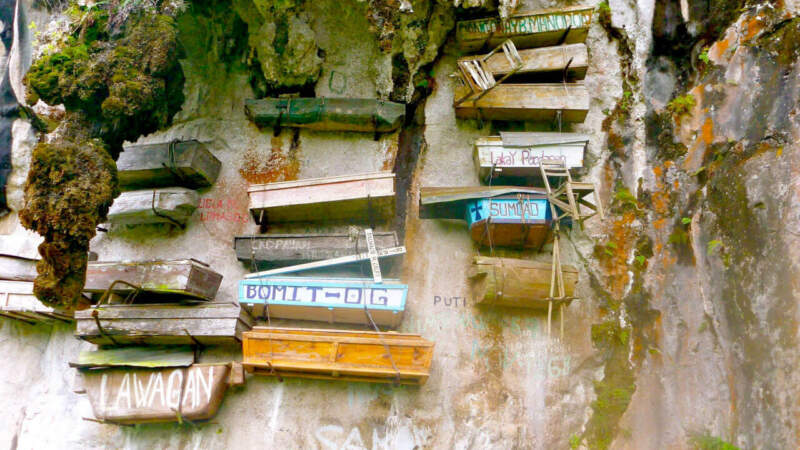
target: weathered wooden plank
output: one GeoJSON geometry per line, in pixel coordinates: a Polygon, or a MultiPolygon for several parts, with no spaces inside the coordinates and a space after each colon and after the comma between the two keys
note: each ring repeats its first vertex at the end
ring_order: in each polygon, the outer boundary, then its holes
{"type": "Polygon", "coordinates": [[[465,220],[467,212],[467,203],[480,199],[514,195],[524,195],[533,198],[546,198],[546,192],[543,188],[533,187],[509,186],[467,186],[463,187],[422,187],[420,192],[419,209],[420,219],[456,219],[465,220]]]}
{"type": "MultiPolygon", "coordinates": [[[[475,297],[479,303],[539,309],[548,309],[552,265],[549,263],[507,258],[475,257],[469,275],[470,283],[475,297]]],[[[573,266],[563,265],[562,270],[566,296],[571,298],[574,294],[574,288],[578,278],[577,270],[573,266]]]]}
{"type": "MultiPolygon", "coordinates": [[[[530,84],[499,84],[477,101],[467,100],[455,106],[456,116],[463,119],[513,120],[542,121],[554,122],[560,112],[562,122],[583,122],[588,112],[590,96],[583,83],[569,83],[565,84],[553,83],[532,83],[530,84]]],[[[469,89],[464,85],[455,87],[454,99],[460,99],[469,94],[469,89]]]]}
{"type": "Polygon", "coordinates": [[[551,233],[552,216],[548,201],[540,195],[532,196],[528,194],[518,194],[513,196],[505,196],[473,200],[467,203],[466,218],[472,240],[484,246],[514,247],[539,250],[548,239],[551,233]]]}
{"type": "Polygon", "coordinates": [[[371,325],[365,307],[369,309],[369,314],[377,325],[397,327],[401,321],[405,307],[408,286],[396,280],[386,280],[382,283],[375,283],[369,278],[321,278],[299,277],[272,277],[260,279],[242,280],[239,284],[239,304],[251,305],[253,315],[277,318],[371,325]]]}
{"type": "Polygon", "coordinates": [[[240,341],[242,332],[251,328],[253,323],[252,317],[237,305],[229,303],[206,303],[193,306],[178,306],[174,304],[106,305],[76,312],[76,336],[84,340],[100,345],[114,344],[119,345],[139,344],[144,345],[189,345],[199,343],[203,345],[224,344],[232,344],[240,341]],[[98,320],[102,330],[97,325],[98,320]]]}
{"type": "Polygon", "coordinates": [[[394,174],[390,172],[379,172],[361,175],[328,177],[257,185],[251,185],[248,190],[250,201],[250,210],[257,223],[261,223],[262,213],[265,220],[269,222],[315,222],[346,219],[358,220],[383,219],[393,215],[395,202],[394,174]]]}
{"type": "Polygon", "coordinates": [[[189,346],[169,347],[150,346],[146,347],[123,347],[80,352],[77,361],[70,362],[70,366],[74,368],[138,367],[147,368],[170,367],[187,367],[194,363],[195,355],[193,349],[189,346]]]}
{"type": "MultiPolygon", "coordinates": [[[[139,287],[148,292],[169,295],[190,297],[196,299],[209,301],[214,299],[222,279],[222,275],[212,270],[204,263],[191,259],[170,261],[110,262],[89,262],[87,269],[86,283],[83,291],[98,294],[104,293],[114,281],[121,280],[139,287]]],[[[119,294],[126,294],[131,292],[132,288],[126,284],[116,283],[113,292],[119,294]]]]}
{"type": "Polygon", "coordinates": [[[4,316],[9,318],[19,320],[30,323],[51,322],[57,321],[68,322],[73,322],[73,313],[69,311],[59,310],[46,306],[39,301],[33,293],[33,282],[27,281],[12,281],[0,280],[0,316],[4,316]]]}
{"type": "Polygon", "coordinates": [[[405,105],[377,99],[351,98],[266,98],[264,99],[248,99],[245,103],[245,112],[248,118],[261,127],[300,127],[318,130],[335,131],[385,132],[390,132],[398,128],[403,122],[405,114],[405,105]]]}
{"type": "Polygon", "coordinates": [[[83,382],[95,416],[99,421],[121,424],[130,424],[208,420],[216,414],[228,385],[231,364],[195,364],[188,367],[149,369],[143,368],[135,369],[119,368],[81,371],[83,382]]]}
{"type": "MultiPolygon", "coordinates": [[[[366,244],[363,233],[351,234],[271,234],[248,236],[237,236],[234,240],[234,246],[238,260],[245,262],[265,263],[270,266],[282,266],[299,264],[341,257],[361,252],[366,250],[366,244]]],[[[400,245],[397,235],[394,231],[386,232],[375,231],[374,234],[377,248],[383,248],[396,247],[400,245]]]]}
{"type": "Polygon", "coordinates": [[[0,254],[0,280],[25,281],[34,281],[37,275],[37,260],[13,255],[4,254],[0,254]]]}
{"type": "Polygon", "coordinates": [[[475,162],[480,176],[485,180],[494,169],[494,176],[506,176],[523,177],[540,176],[540,166],[542,159],[563,161],[568,169],[583,168],[583,156],[589,140],[588,135],[576,133],[523,132],[525,133],[501,133],[501,136],[493,136],[478,138],[475,143],[475,162]]]}
{"type": "Polygon", "coordinates": [[[120,187],[124,190],[177,186],[195,189],[210,186],[217,180],[221,167],[221,163],[201,142],[194,140],[188,140],[171,143],[143,144],[126,147],[117,160],[117,167],[120,187]]]}
{"type": "Polygon", "coordinates": [[[585,41],[592,18],[593,8],[589,6],[578,6],[568,8],[550,9],[516,13],[504,22],[498,17],[459,21],[456,30],[456,40],[461,49],[473,51],[485,47],[495,47],[505,40],[510,38],[518,48],[552,46],[561,43],[580,43],[585,41]]]}
{"type": "Polygon", "coordinates": [[[114,202],[109,210],[108,219],[110,223],[118,225],[135,225],[164,223],[184,226],[197,208],[199,200],[198,194],[194,191],[186,188],[174,187],[123,192],[114,202]]]}
{"type": "Polygon", "coordinates": [[[245,275],[245,278],[261,278],[273,276],[325,268],[363,261],[371,260],[373,256],[376,260],[380,258],[395,256],[405,254],[406,248],[403,246],[399,247],[384,248],[376,251],[374,255],[370,253],[362,253],[325,260],[318,261],[291,266],[287,266],[249,274],[245,275]]]}
{"type": "Polygon", "coordinates": [[[416,335],[396,333],[381,333],[349,331],[257,327],[252,331],[244,334],[243,351],[243,365],[247,370],[261,375],[290,376],[339,380],[410,384],[423,384],[428,379],[434,344],[416,335]]]}
{"type": "MultiPolygon", "coordinates": [[[[514,73],[519,75],[526,74],[537,74],[551,72],[563,72],[565,68],[568,70],[567,77],[571,79],[584,79],[588,65],[588,53],[585,44],[579,43],[566,45],[521,50],[517,51],[524,65],[514,73]]],[[[504,54],[499,52],[490,56],[485,62],[485,66],[496,78],[512,72],[512,64],[504,54]]],[[[459,61],[468,60],[483,59],[485,55],[475,55],[458,59],[459,61]]]]}

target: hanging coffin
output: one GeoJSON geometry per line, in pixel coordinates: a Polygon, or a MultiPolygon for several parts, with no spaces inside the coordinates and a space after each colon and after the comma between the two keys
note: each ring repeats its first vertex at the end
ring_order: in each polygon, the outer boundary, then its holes
{"type": "Polygon", "coordinates": [[[402,319],[408,287],[396,280],[385,280],[381,283],[376,283],[371,279],[359,278],[269,277],[267,278],[242,280],[239,284],[239,304],[252,305],[252,314],[257,317],[263,317],[304,320],[357,324],[371,326],[373,321],[378,325],[394,328],[398,326],[402,319]]]}
{"type": "Polygon", "coordinates": [[[221,167],[221,162],[201,143],[195,140],[186,141],[139,145],[126,147],[117,160],[117,167],[120,187],[124,190],[177,186],[189,188],[199,188],[211,186],[217,180],[221,167]]]}
{"type": "Polygon", "coordinates": [[[182,188],[162,188],[124,192],[114,201],[108,213],[109,222],[116,225],[171,224],[180,226],[184,226],[194,212],[197,207],[199,199],[198,194],[193,190],[182,188]]]}
{"type": "Polygon", "coordinates": [[[202,345],[233,344],[240,342],[242,333],[252,327],[253,318],[235,303],[223,303],[211,302],[189,306],[183,306],[172,303],[168,304],[116,304],[95,306],[89,309],[75,312],[75,318],[77,323],[76,334],[79,338],[98,345],[181,345],[198,344],[202,345]]]}
{"type": "Polygon", "coordinates": [[[216,414],[228,386],[242,385],[244,380],[238,363],[215,364],[193,364],[193,350],[188,347],[169,348],[137,347],[124,348],[81,353],[79,361],[69,364],[80,371],[82,391],[88,395],[96,420],[106,423],[121,424],[134,424],[209,420],[216,414]]]}
{"type": "Polygon", "coordinates": [[[124,262],[90,262],[87,268],[86,283],[83,291],[95,294],[104,294],[111,286],[111,292],[122,295],[130,294],[137,288],[148,293],[149,298],[160,296],[166,298],[187,297],[193,300],[209,301],[214,299],[221,283],[222,275],[210,269],[209,265],[193,259],[164,261],[124,262]]]}
{"type": "Polygon", "coordinates": [[[244,333],[243,354],[243,365],[246,370],[261,375],[279,376],[419,385],[425,384],[429,375],[434,343],[413,334],[364,332],[341,330],[326,330],[287,328],[256,327],[253,331],[244,333]]]}
{"type": "Polygon", "coordinates": [[[459,61],[480,59],[485,59],[484,64],[487,71],[497,78],[512,73],[518,75],[533,74],[558,73],[572,79],[584,79],[588,65],[588,54],[585,44],[580,43],[559,46],[519,50],[518,54],[522,63],[518,69],[514,67],[511,60],[502,53],[495,53],[487,58],[483,55],[478,55],[460,58],[459,61]],[[567,73],[563,74],[566,69],[567,73]]]}
{"type": "Polygon", "coordinates": [[[0,280],[25,281],[34,281],[37,275],[37,260],[12,255],[0,254],[0,280]]]}
{"type": "MultiPolygon", "coordinates": [[[[363,232],[356,235],[342,234],[269,234],[249,236],[237,236],[234,240],[234,246],[238,260],[246,263],[254,262],[260,266],[274,267],[300,264],[352,255],[368,250],[363,232]]],[[[374,232],[375,243],[377,248],[385,248],[396,247],[400,245],[396,233],[392,232],[374,232]]]]}
{"type": "MultiPolygon", "coordinates": [[[[583,83],[533,83],[531,84],[499,84],[486,92],[476,101],[470,99],[454,105],[457,117],[464,119],[476,119],[522,121],[557,121],[559,114],[561,122],[583,122],[589,110],[589,94],[583,83]]],[[[455,88],[454,99],[462,99],[470,94],[470,89],[463,84],[455,88]]]]}
{"type": "Polygon", "coordinates": [[[511,39],[517,47],[522,48],[551,46],[563,44],[581,43],[585,41],[592,18],[593,7],[579,6],[563,9],[553,9],[516,13],[504,22],[498,17],[460,21],[456,25],[456,39],[461,50],[475,51],[485,47],[494,47],[507,39],[511,39]]]}
{"type": "Polygon", "coordinates": [[[578,169],[583,167],[583,156],[589,140],[588,135],[576,133],[536,132],[501,132],[499,136],[493,136],[478,138],[475,143],[475,162],[481,178],[487,179],[494,168],[494,176],[528,177],[541,175],[540,166],[542,160],[563,162],[568,169],[578,169]]]}
{"type": "Polygon", "coordinates": [[[390,132],[398,128],[403,122],[405,111],[405,105],[376,99],[356,98],[266,98],[264,99],[250,99],[245,101],[245,112],[248,118],[260,127],[297,127],[329,131],[390,132]]]}
{"type": "Polygon", "coordinates": [[[29,323],[52,322],[58,321],[67,322],[72,322],[73,318],[72,313],[48,307],[43,304],[37,299],[33,293],[33,282],[25,281],[0,281],[0,316],[18,320],[29,323]]]}
{"type": "Polygon", "coordinates": [[[538,249],[546,242],[550,235],[552,216],[545,191],[541,188],[490,186],[484,187],[441,188],[422,188],[420,200],[420,217],[424,219],[461,219],[467,221],[471,238],[480,245],[514,247],[538,249]]]}
{"type": "MultiPolygon", "coordinates": [[[[548,309],[552,271],[552,264],[534,261],[506,258],[496,258],[479,256],[474,258],[469,277],[471,286],[478,303],[537,309],[548,309]]],[[[574,294],[574,289],[578,276],[577,271],[573,266],[561,265],[566,298],[572,298],[574,294]]]]}
{"type": "Polygon", "coordinates": [[[286,222],[315,222],[348,219],[366,221],[373,219],[384,219],[393,215],[395,202],[394,174],[389,171],[351,176],[339,176],[255,185],[249,186],[250,211],[257,223],[262,224],[269,222],[277,223],[286,222]]]}

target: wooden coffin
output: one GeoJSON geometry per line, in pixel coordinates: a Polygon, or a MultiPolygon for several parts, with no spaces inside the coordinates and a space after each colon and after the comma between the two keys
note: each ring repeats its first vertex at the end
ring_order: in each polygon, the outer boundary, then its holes
{"type": "Polygon", "coordinates": [[[244,333],[243,354],[243,365],[246,370],[261,375],[356,381],[421,385],[427,381],[434,347],[434,343],[414,334],[363,332],[357,331],[262,327],[256,327],[253,331],[244,333]]]}
{"type": "MultiPolygon", "coordinates": [[[[518,52],[523,65],[514,73],[518,75],[529,74],[542,74],[556,72],[560,77],[567,68],[567,77],[571,79],[584,79],[588,65],[588,52],[584,43],[520,50],[518,52]]],[[[507,56],[499,52],[491,55],[485,62],[485,67],[496,79],[513,71],[512,65],[507,56]]],[[[476,55],[458,59],[459,61],[466,60],[483,59],[486,55],[476,55]]]]}
{"type": "Polygon", "coordinates": [[[377,99],[357,98],[266,98],[264,99],[248,99],[245,103],[245,111],[248,118],[260,127],[299,127],[317,130],[334,131],[387,132],[395,130],[403,123],[406,105],[377,99]]]}
{"type": "Polygon", "coordinates": [[[120,225],[130,225],[159,224],[163,223],[184,226],[194,212],[198,205],[199,197],[195,191],[184,188],[170,188],[150,189],[124,192],[114,200],[108,214],[108,221],[113,224],[120,225]]]}
{"type": "MultiPolygon", "coordinates": [[[[477,101],[469,100],[454,106],[457,118],[520,121],[544,121],[551,122],[557,119],[557,113],[561,112],[561,119],[562,123],[573,122],[583,122],[588,112],[590,98],[587,90],[583,83],[533,83],[529,84],[499,84],[477,101]]],[[[461,85],[455,88],[455,99],[463,98],[470,92],[468,87],[461,85]]]]}
{"type": "Polygon", "coordinates": [[[0,254],[0,280],[25,281],[34,281],[37,275],[37,270],[36,268],[37,260],[13,255],[0,254]]]}
{"type": "Polygon", "coordinates": [[[117,167],[120,187],[124,190],[177,186],[196,189],[213,185],[219,174],[221,167],[221,162],[201,143],[195,140],[189,140],[171,143],[148,144],[126,147],[117,160],[117,167]]]}
{"type": "Polygon", "coordinates": [[[539,249],[549,239],[552,215],[544,189],[532,187],[488,186],[443,188],[422,188],[420,198],[420,217],[424,219],[452,219],[465,220],[468,225],[471,237],[475,242],[484,245],[539,249]]]}
{"type": "Polygon", "coordinates": [[[459,21],[456,28],[456,39],[459,46],[462,50],[474,51],[483,48],[493,48],[507,39],[511,39],[518,48],[540,47],[584,42],[587,36],[593,13],[593,7],[587,6],[578,6],[569,8],[551,9],[516,13],[504,22],[498,17],[459,21]]]}
{"type": "Polygon", "coordinates": [[[182,345],[199,344],[203,345],[232,344],[240,342],[242,332],[251,329],[253,322],[253,318],[236,304],[211,302],[189,306],[173,304],[117,304],[96,306],[76,313],[76,337],[98,345],[182,345]]]}
{"type": "Polygon", "coordinates": [[[252,314],[257,317],[265,316],[276,318],[370,325],[369,315],[377,325],[395,328],[400,324],[405,306],[408,287],[397,280],[384,280],[381,284],[367,278],[320,278],[298,277],[270,277],[266,278],[241,280],[239,284],[239,303],[252,306],[252,314]],[[368,309],[369,317],[364,309],[368,309]],[[268,308],[265,312],[265,304],[268,308]]]}
{"type": "Polygon", "coordinates": [[[367,174],[318,178],[265,184],[251,185],[248,190],[250,205],[250,211],[257,223],[262,224],[266,222],[314,222],[349,219],[361,221],[386,218],[394,214],[395,197],[394,184],[394,174],[390,172],[378,172],[367,174]]]}
{"type": "Polygon", "coordinates": [[[35,323],[60,321],[65,322],[72,322],[73,316],[71,312],[59,310],[46,306],[39,301],[33,293],[33,282],[27,281],[6,281],[0,281],[0,316],[2,316],[26,322],[31,324],[35,323]]]}
{"type": "MultiPolygon", "coordinates": [[[[508,258],[498,258],[478,256],[474,258],[469,275],[470,284],[478,303],[486,304],[538,309],[548,309],[552,268],[552,264],[541,262],[508,258]]],[[[562,269],[565,293],[568,298],[574,296],[574,288],[578,278],[577,270],[572,266],[562,265],[562,269]]]]}
{"type": "Polygon", "coordinates": [[[487,179],[494,168],[494,176],[505,176],[520,177],[541,176],[540,163],[543,158],[563,161],[568,169],[578,169],[583,167],[583,156],[589,140],[589,135],[577,133],[537,132],[501,132],[499,136],[493,136],[478,138],[475,143],[475,162],[481,178],[487,179]]]}
{"type": "MultiPolygon", "coordinates": [[[[112,262],[89,262],[84,291],[94,294],[103,294],[115,281],[120,280],[137,286],[148,293],[148,297],[152,298],[154,294],[159,294],[165,297],[189,297],[196,300],[210,301],[214,299],[221,283],[222,275],[214,271],[205,263],[191,259],[168,261],[112,262]]],[[[134,289],[127,284],[115,283],[113,289],[114,294],[126,295],[134,289]]]]}
{"type": "MultiPolygon", "coordinates": [[[[274,267],[300,264],[329,259],[337,258],[367,251],[367,246],[364,234],[360,233],[356,235],[340,234],[269,234],[249,236],[237,236],[234,240],[234,247],[238,260],[248,264],[254,261],[260,266],[274,267]]],[[[377,249],[400,246],[396,232],[373,232],[377,249]]]]}
{"type": "Polygon", "coordinates": [[[83,391],[88,395],[96,420],[106,423],[131,424],[209,420],[215,415],[229,385],[240,385],[243,380],[232,375],[232,366],[238,363],[194,364],[192,348],[139,348],[135,347],[82,353],[80,358],[90,360],[70,364],[79,369],[83,391]],[[138,355],[142,360],[128,359],[138,355]]]}

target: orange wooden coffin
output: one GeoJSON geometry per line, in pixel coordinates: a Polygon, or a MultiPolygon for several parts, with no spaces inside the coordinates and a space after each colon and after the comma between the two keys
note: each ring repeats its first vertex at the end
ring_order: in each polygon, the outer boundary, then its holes
{"type": "Polygon", "coordinates": [[[383,333],[361,331],[263,327],[256,327],[243,335],[243,366],[250,372],[263,375],[387,383],[422,385],[427,381],[435,343],[424,339],[418,335],[389,332],[383,333]]]}

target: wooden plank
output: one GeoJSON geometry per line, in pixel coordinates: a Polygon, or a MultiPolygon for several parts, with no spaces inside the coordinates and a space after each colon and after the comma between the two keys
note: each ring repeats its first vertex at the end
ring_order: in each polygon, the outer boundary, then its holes
{"type": "Polygon", "coordinates": [[[403,122],[405,114],[405,105],[388,101],[373,99],[335,98],[266,98],[264,99],[248,99],[245,103],[245,112],[248,118],[261,127],[300,127],[318,130],[333,131],[389,132],[398,128],[403,122]]]}
{"type": "Polygon", "coordinates": [[[474,51],[486,47],[493,48],[506,39],[511,39],[518,48],[553,46],[562,43],[580,43],[585,41],[592,20],[593,6],[576,6],[574,7],[523,12],[518,12],[511,16],[504,22],[498,17],[459,21],[456,28],[456,41],[462,50],[474,51]]]}
{"type": "Polygon", "coordinates": [[[162,223],[180,225],[185,225],[196,209],[199,201],[198,195],[195,191],[185,188],[176,187],[170,188],[151,189],[123,192],[114,202],[109,210],[108,219],[110,223],[118,225],[129,225],[158,224],[162,223]]]}
{"type": "Polygon", "coordinates": [[[552,218],[548,200],[538,195],[519,194],[515,196],[505,196],[473,200],[466,203],[466,218],[472,239],[480,245],[494,247],[512,247],[539,250],[548,239],[551,233],[552,218]]]}
{"type": "MultiPolygon", "coordinates": [[[[551,263],[507,258],[475,257],[469,275],[471,289],[478,303],[547,310],[551,276],[551,263]]],[[[578,273],[575,267],[563,264],[562,269],[566,296],[571,298],[574,294],[574,288],[578,278],[578,273]]]]}
{"type": "MultiPolygon", "coordinates": [[[[278,266],[293,265],[341,257],[363,252],[367,248],[364,233],[350,234],[341,234],[271,234],[247,236],[238,236],[234,238],[234,246],[238,260],[246,263],[255,262],[278,266]]],[[[374,235],[377,248],[396,247],[400,245],[397,235],[394,231],[386,232],[375,231],[374,235]]]]}
{"type": "Polygon", "coordinates": [[[404,384],[424,384],[429,375],[434,344],[416,335],[393,333],[383,333],[331,330],[290,329],[258,327],[252,331],[244,334],[243,351],[243,366],[249,371],[263,375],[296,376],[314,378],[391,383],[395,381],[404,384]]]}
{"type": "Polygon", "coordinates": [[[19,320],[30,323],[50,323],[55,321],[72,322],[73,318],[73,313],[69,311],[56,309],[46,306],[39,301],[33,293],[33,282],[27,281],[14,281],[0,280],[0,315],[13,319],[19,320]]]}
{"type": "MultiPolygon", "coordinates": [[[[575,122],[583,122],[588,112],[590,96],[583,83],[569,83],[565,84],[553,83],[538,83],[534,84],[500,84],[486,94],[478,101],[467,100],[455,107],[457,117],[465,119],[511,120],[544,121],[551,122],[555,121],[560,111],[562,123],[575,122]]],[[[464,86],[456,86],[454,98],[459,99],[468,94],[469,90],[464,86]]]]}
{"type": "MultiPolygon", "coordinates": [[[[249,274],[244,277],[249,279],[260,278],[288,273],[293,273],[301,271],[328,267],[362,261],[371,259],[370,253],[360,253],[354,255],[346,256],[292,266],[288,266],[249,274]]],[[[375,259],[400,255],[406,252],[405,246],[376,250],[375,255],[375,259]]]]}
{"type": "Polygon", "coordinates": [[[148,345],[190,345],[198,343],[203,345],[234,344],[241,341],[241,332],[252,328],[253,318],[236,304],[205,303],[192,306],[178,306],[173,304],[113,305],[106,305],[76,312],[76,337],[100,345],[127,345],[131,344],[148,345]],[[103,331],[97,327],[98,319],[103,331]]]}
{"type": "MultiPolygon", "coordinates": [[[[568,67],[567,77],[571,79],[584,79],[588,65],[588,53],[585,44],[578,43],[558,46],[519,50],[518,53],[523,63],[522,67],[515,73],[519,75],[524,74],[536,74],[552,72],[558,72],[563,73],[564,69],[568,67]]],[[[512,66],[508,58],[502,53],[498,52],[490,56],[485,62],[487,69],[497,78],[512,71],[512,66]]],[[[458,60],[478,60],[483,59],[485,55],[476,55],[462,58],[458,60]]]]}
{"type": "Polygon", "coordinates": [[[379,172],[367,174],[319,178],[257,185],[251,185],[248,190],[250,202],[250,211],[258,223],[263,211],[266,216],[266,220],[273,223],[286,222],[317,222],[331,220],[350,219],[355,220],[384,219],[394,215],[395,196],[394,185],[394,174],[390,172],[379,172]]]}
{"type": "Polygon", "coordinates": [[[465,220],[467,213],[467,204],[471,201],[480,199],[521,194],[535,198],[546,198],[546,192],[543,188],[514,186],[468,186],[464,187],[423,187],[420,192],[419,209],[420,219],[454,219],[465,220]]]}
{"type": "Polygon", "coordinates": [[[149,369],[132,369],[118,368],[99,370],[85,370],[80,373],[95,416],[100,421],[121,424],[132,424],[208,420],[216,414],[228,385],[230,366],[226,364],[195,364],[187,367],[149,369]]]}
{"type": "Polygon", "coordinates": [[[193,349],[189,346],[173,347],[151,347],[124,347],[80,352],[77,361],[70,362],[70,366],[74,368],[141,367],[151,368],[166,367],[186,367],[192,365],[195,357],[193,349]]]}
{"type": "Polygon", "coordinates": [[[395,280],[386,280],[380,284],[365,278],[351,278],[270,277],[258,279],[239,281],[239,302],[244,305],[251,305],[253,315],[288,319],[360,324],[370,326],[369,318],[364,310],[366,305],[375,324],[393,328],[398,326],[402,319],[407,296],[407,286],[395,280]]]}
{"type": "Polygon", "coordinates": [[[577,133],[524,132],[526,133],[501,133],[501,136],[493,136],[478,138],[475,143],[474,159],[480,178],[487,179],[493,169],[495,176],[530,177],[540,177],[540,163],[543,158],[563,161],[567,169],[577,169],[583,167],[583,156],[589,140],[588,135],[577,133]]]}
{"type": "Polygon", "coordinates": [[[203,144],[196,140],[188,140],[173,143],[141,144],[126,147],[117,160],[117,168],[120,187],[124,190],[177,186],[195,189],[213,185],[219,174],[221,167],[221,163],[203,144]]]}
{"type": "MultiPolygon", "coordinates": [[[[194,299],[209,301],[214,299],[221,283],[222,275],[212,270],[204,263],[191,259],[168,261],[112,262],[89,262],[87,269],[86,283],[83,291],[98,294],[103,293],[117,280],[121,280],[139,287],[148,292],[176,296],[190,297],[194,299]]],[[[133,291],[130,286],[119,283],[114,285],[114,293],[124,295],[133,291]]]]}
{"type": "Polygon", "coordinates": [[[34,281],[37,275],[36,265],[38,260],[12,255],[4,254],[0,254],[0,280],[25,281],[34,281]]]}

